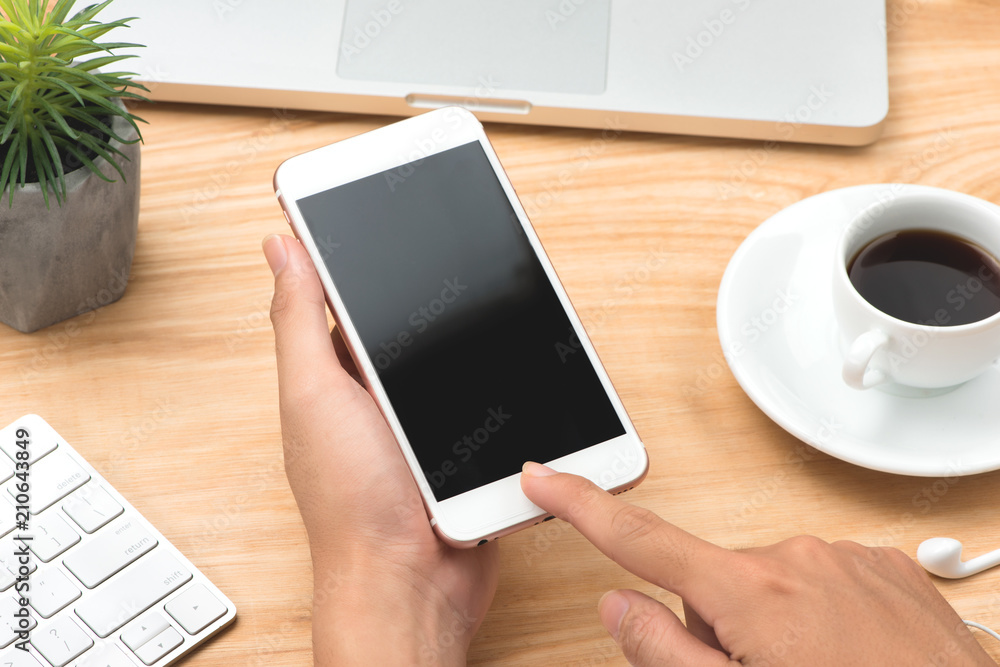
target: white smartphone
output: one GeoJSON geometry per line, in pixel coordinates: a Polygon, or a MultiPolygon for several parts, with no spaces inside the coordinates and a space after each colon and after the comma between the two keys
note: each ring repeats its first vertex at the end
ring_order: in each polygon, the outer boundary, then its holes
{"type": "Polygon", "coordinates": [[[458,547],[474,546],[540,521],[546,514],[525,497],[519,486],[521,465],[528,459],[587,477],[611,492],[621,492],[640,482],[647,470],[646,451],[526,216],[480,123],[467,110],[448,106],[289,159],[279,166],[274,177],[275,191],[291,228],[310,254],[323,283],[331,311],[366,385],[392,430],[419,487],[431,523],[443,541],[458,547]]]}

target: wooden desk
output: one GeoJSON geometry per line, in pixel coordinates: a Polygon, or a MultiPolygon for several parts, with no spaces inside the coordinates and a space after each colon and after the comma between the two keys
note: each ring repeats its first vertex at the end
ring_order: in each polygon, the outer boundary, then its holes
{"type": "MultiPolygon", "coordinates": [[[[1000,4],[979,1],[909,0],[890,3],[890,80],[892,110],[882,140],[858,149],[632,134],[602,140],[600,132],[490,124],[488,132],[651,454],[651,474],[629,499],[712,541],[731,547],[766,544],[800,533],[898,546],[912,555],[925,537],[947,534],[962,539],[972,555],[1000,546],[1000,472],[945,482],[875,473],[810,450],[775,425],[750,402],[725,367],[715,329],[715,298],[727,261],[748,232],[773,213],[809,195],[854,184],[896,181],[947,187],[1000,203],[1000,4]],[[710,377],[706,392],[684,392],[702,377],[710,377]]],[[[32,411],[43,415],[232,599],[240,609],[236,625],[192,656],[187,665],[310,665],[310,566],[305,534],[282,468],[272,334],[268,318],[272,281],[259,247],[263,235],[287,230],[270,188],[272,172],[288,156],[380,126],[392,119],[259,109],[158,105],[141,109],[146,119],[140,231],[132,279],[124,299],[103,309],[71,338],[62,324],[28,336],[0,327],[0,423],[32,411]]],[[[610,587],[632,586],[656,595],[654,588],[619,570],[562,523],[550,522],[501,541],[502,577],[495,603],[471,650],[471,665],[625,665],[597,619],[595,602],[610,587]]],[[[937,582],[962,616],[1000,628],[1000,570],[962,582],[937,582]]],[[[679,613],[676,597],[657,595],[679,613]]],[[[996,658],[1000,644],[983,641],[996,658]]]]}

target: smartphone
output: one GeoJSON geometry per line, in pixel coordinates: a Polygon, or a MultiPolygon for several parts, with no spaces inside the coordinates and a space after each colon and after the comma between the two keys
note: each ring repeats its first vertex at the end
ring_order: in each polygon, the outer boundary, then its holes
{"type": "Polygon", "coordinates": [[[290,226],[309,253],[323,283],[330,308],[366,386],[392,430],[420,490],[431,523],[442,540],[457,547],[475,546],[543,520],[545,513],[525,497],[518,482],[526,459],[585,476],[613,493],[629,489],[646,476],[646,451],[535,233],[479,121],[463,108],[446,107],[290,158],[275,171],[274,188],[290,226]]]}

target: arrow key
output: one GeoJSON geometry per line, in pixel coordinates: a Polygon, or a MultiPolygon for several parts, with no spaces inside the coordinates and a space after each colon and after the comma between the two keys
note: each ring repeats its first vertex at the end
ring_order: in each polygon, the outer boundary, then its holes
{"type": "Polygon", "coordinates": [[[144,644],[135,651],[136,655],[147,665],[151,665],[175,648],[183,643],[183,639],[179,633],[172,627],[168,628],[144,644]]]}
{"type": "Polygon", "coordinates": [[[190,587],[165,605],[166,610],[190,635],[195,635],[226,613],[227,607],[209,592],[203,584],[195,584],[190,587]]]}
{"type": "Polygon", "coordinates": [[[122,641],[134,652],[146,643],[171,626],[168,622],[158,611],[152,611],[140,617],[126,626],[121,635],[122,641]]]}

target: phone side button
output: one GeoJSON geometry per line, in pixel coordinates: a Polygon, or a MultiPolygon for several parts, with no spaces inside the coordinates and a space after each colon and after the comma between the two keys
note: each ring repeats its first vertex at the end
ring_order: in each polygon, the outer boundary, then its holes
{"type": "Polygon", "coordinates": [[[279,205],[286,221],[290,228],[292,225],[290,218],[287,211],[287,207],[282,193],[279,191],[276,193],[279,205]]]}

